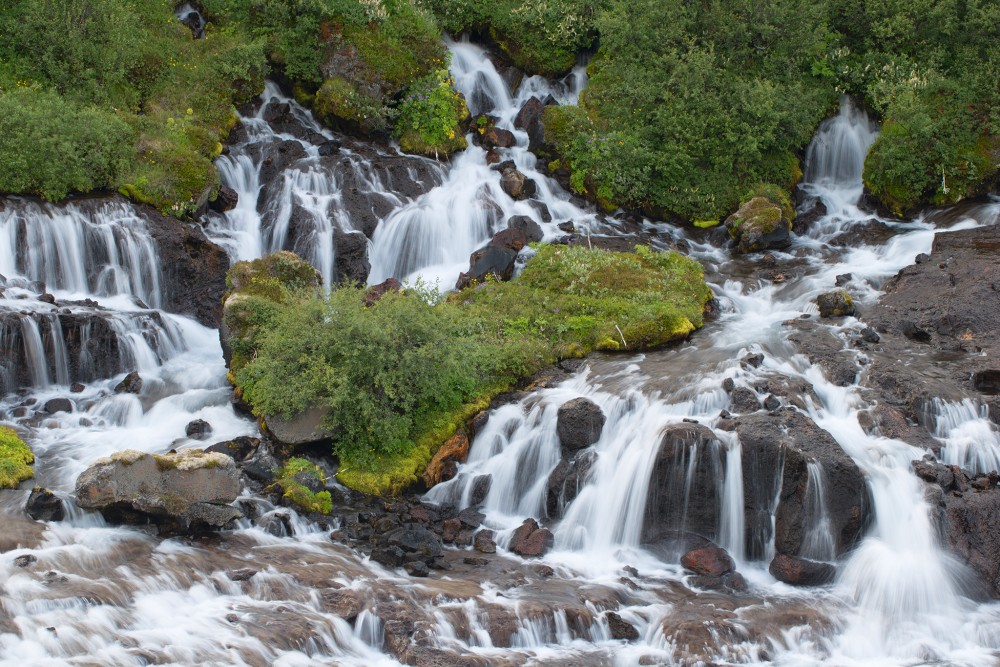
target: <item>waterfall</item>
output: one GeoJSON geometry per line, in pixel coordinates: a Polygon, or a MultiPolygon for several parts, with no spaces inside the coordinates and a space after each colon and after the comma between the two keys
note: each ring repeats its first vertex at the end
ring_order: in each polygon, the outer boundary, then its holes
{"type": "Polygon", "coordinates": [[[933,426],[933,435],[942,442],[940,457],[941,461],[948,464],[957,465],[974,473],[987,473],[991,471],[1000,471],[1000,432],[990,419],[988,406],[968,398],[958,402],[934,398],[930,405],[930,415],[933,426]]]}

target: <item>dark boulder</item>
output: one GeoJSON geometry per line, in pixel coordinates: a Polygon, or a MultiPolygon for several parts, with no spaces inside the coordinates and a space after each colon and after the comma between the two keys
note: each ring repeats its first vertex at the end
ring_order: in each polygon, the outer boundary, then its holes
{"type": "Polygon", "coordinates": [[[34,487],[31,492],[28,498],[25,509],[28,516],[37,521],[62,521],[66,514],[65,507],[61,499],[56,496],[50,490],[39,487],[34,487]]]}
{"type": "Polygon", "coordinates": [[[800,586],[813,586],[822,585],[833,581],[836,575],[836,567],[828,563],[819,562],[778,553],[769,565],[769,572],[778,580],[791,585],[800,586]]]}
{"type": "Polygon", "coordinates": [[[741,417],[735,426],[743,449],[742,456],[747,557],[762,558],[772,534],[770,509],[780,488],[780,494],[773,522],[775,548],[778,553],[795,556],[800,555],[809,527],[806,518],[809,464],[817,463],[825,480],[825,504],[836,554],[840,555],[851,548],[860,540],[871,518],[872,502],[864,475],[853,460],[843,450],[833,437],[805,415],[791,408],[783,408],[771,413],[759,413],[741,417]]]}
{"type": "Polygon", "coordinates": [[[216,212],[223,213],[232,210],[237,206],[239,197],[237,191],[227,185],[221,184],[217,197],[210,203],[210,208],[216,212]]]}
{"type": "Polygon", "coordinates": [[[826,318],[852,316],[856,312],[852,297],[844,290],[837,290],[819,295],[816,299],[816,303],[819,309],[820,316],[826,318]]]}
{"type": "Polygon", "coordinates": [[[629,623],[623,620],[617,613],[609,611],[605,616],[608,623],[612,639],[628,641],[635,641],[639,639],[639,633],[637,629],[629,623]]]}
{"type": "Polygon", "coordinates": [[[143,385],[143,380],[137,371],[132,371],[127,374],[124,379],[115,386],[115,393],[130,393],[137,394],[141,393],[143,385]]]}
{"type": "Polygon", "coordinates": [[[334,281],[338,283],[348,282],[363,285],[367,282],[371,267],[368,257],[368,239],[363,233],[357,232],[345,233],[337,229],[334,234],[335,262],[335,272],[334,281]]]}
{"type": "Polygon", "coordinates": [[[461,290],[473,283],[482,283],[490,276],[502,281],[509,281],[513,275],[518,251],[491,243],[473,252],[470,256],[470,267],[469,272],[461,274],[456,284],[456,289],[461,290]]]}
{"type": "Polygon", "coordinates": [[[756,412],[761,409],[761,404],[755,392],[747,387],[735,387],[732,391],[730,397],[731,402],[730,407],[733,413],[742,414],[756,412]]]}
{"type": "Polygon", "coordinates": [[[527,132],[529,139],[529,151],[537,153],[545,148],[545,136],[542,115],[546,105],[536,97],[531,97],[523,105],[514,119],[514,126],[527,132]]]}
{"type": "Polygon", "coordinates": [[[54,414],[60,412],[65,412],[69,413],[73,412],[73,404],[69,399],[63,398],[55,398],[47,401],[44,406],[44,411],[50,414],[54,414]]]}
{"type": "Polygon", "coordinates": [[[527,199],[534,195],[536,191],[536,184],[524,174],[514,167],[509,167],[503,170],[500,181],[501,187],[505,193],[515,200],[520,200],[527,199]]]}
{"type": "Polygon", "coordinates": [[[674,539],[679,532],[690,532],[712,540],[717,536],[722,497],[722,484],[726,471],[725,450],[710,428],[698,424],[678,423],[667,426],[664,430],[649,482],[643,522],[642,540],[645,544],[674,539]]]}
{"type": "Polygon", "coordinates": [[[527,243],[542,242],[544,235],[540,225],[528,216],[518,215],[520,216],[512,216],[508,221],[508,228],[523,233],[527,243]]]}
{"type": "Polygon", "coordinates": [[[513,133],[508,130],[500,129],[495,127],[491,127],[482,135],[481,142],[482,146],[486,148],[509,148],[515,145],[516,142],[513,133]]]}
{"type": "Polygon", "coordinates": [[[557,415],[557,433],[561,445],[571,451],[582,449],[596,443],[600,438],[606,419],[600,407],[587,398],[580,397],[564,403],[559,409],[557,415]]]}
{"type": "Polygon", "coordinates": [[[476,532],[473,541],[474,549],[479,552],[491,554],[496,552],[495,534],[490,530],[481,530],[476,532]]]}
{"type": "Polygon", "coordinates": [[[779,205],[773,203],[764,197],[755,197],[741,205],[740,209],[726,219],[725,226],[735,244],[737,253],[750,253],[770,249],[785,249],[791,245],[791,224],[779,205]]]}
{"type": "Polygon", "coordinates": [[[735,570],[735,564],[731,557],[724,549],[713,546],[707,546],[695,549],[684,554],[681,559],[681,565],[686,569],[696,574],[719,577],[735,570]]]}
{"type": "Polygon", "coordinates": [[[205,439],[209,437],[213,431],[212,426],[206,421],[199,418],[188,423],[185,429],[186,437],[199,440],[205,439]]]}
{"type": "Polygon", "coordinates": [[[238,463],[247,462],[256,454],[261,442],[259,438],[248,436],[240,436],[232,440],[216,443],[204,449],[208,453],[220,453],[231,457],[238,463]]]}
{"type": "Polygon", "coordinates": [[[546,497],[546,508],[547,516],[552,519],[560,517],[563,511],[576,497],[581,489],[596,459],[594,452],[580,452],[571,458],[562,458],[550,474],[547,482],[546,497]]]}
{"type": "Polygon", "coordinates": [[[406,554],[415,554],[419,559],[431,561],[436,558],[441,556],[443,548],[440,539],[430,530],[421,526],[409,526],[395,529],[384,535],[380,542],[386,546],[399,548],[406,554]]]}
{"type": "Polygon", "coordinates": [[[543,555],[551,548],[554,542],[554,536],[548,529],[540,527],[534,519],[528,518],[513,533],[508,546],[511,551],[525,557],[537,557],[543,555]]]}

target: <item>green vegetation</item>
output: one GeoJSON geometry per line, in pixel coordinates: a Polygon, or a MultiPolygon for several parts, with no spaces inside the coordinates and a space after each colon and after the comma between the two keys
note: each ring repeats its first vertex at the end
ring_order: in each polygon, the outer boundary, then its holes
{"type": "Polygon", "coordinates": [[[233,104],[259,92],[266,67],[262,45],[215,34],[198,41],[173,16],[174,3],[161,0],[23,0],[4,3],[0,18],[0,185],[2,191],[37,195],[58,200],[73,192],[112,188],[178,216],[192,212],[214,195],[218,179],[212,162],[233,122],[233,104]]]}
{"type": "Polygon", "coordinates": [[[470,116],[464,98],[454,91],[452,79],[446,69],[441,69],[419,80],[410,87],[408,95],[403,99],[398,108],[397,132],[401,147],[405,152],[436,156],[440,153],[450,153],[468,147],[460,125],[470,116]]]}
{"type": "Polygon", "coordinates": [[[303,482],[326,484],[326,479],[321,469],[316,465],[304,459],[292,457],[286,463],[278,475],[276,484],[282,489],[283,497],[306,511],[324,514],[329,514],[332,509],[332,498],[329,491],[312,492],[303,482]]]}
{"type": "MultiPolygon", "coordinates": [[[[657,253],[641,246],[632,254],[563,246],[541,246],[517,281],[473,286],[442,301],[435,291],[417,285],[403,293],[390,293],[368,306],[362,288],[344,287],[320,299],[310,290],[285,289],[270,302],[283,306],[259,310],[262,317],[237,332],[243,339],[230,344],[241,351],[242,364],[233,366],[235,384],[258,415],[279,414],[291,417],[310,406],[323,405],[332,409],[328,427],[334,434],[334,452],[340,459],[339,481],[369,493],[392,494],[414,484],[436,448],[495,395],[561,358],[581,356],[595,350],[641,350],[681,339],[702,324],[703,308],[711,296],[698,263],[674,253],[657,253]]],[[[248,265],[241,263],[233,270],[245,274],[248,265]]]]}
{"type": "Polygon", "coordinates": [[[516,66],[530,73],[548,76],[557,76],[568,72],[576,62],[578,52],[591,46],[595,38],[595,16],[605,0],[422,0],[438,18],[442,28],[455,35],[471,30],[488,33],[492,40],[509,56],[516,66]]]}
{"type": "Polygon", "coordinates": [[[23,481],[33,477],[33,471],[30,466],[34,461],[34,457],[28,446],[20,439],[15,431],[8,427],[0,427],[0,488],[15,488],[23,481]]]}

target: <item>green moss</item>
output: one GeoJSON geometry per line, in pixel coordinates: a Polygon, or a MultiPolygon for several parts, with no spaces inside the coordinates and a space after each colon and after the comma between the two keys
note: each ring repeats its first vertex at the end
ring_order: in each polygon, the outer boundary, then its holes
{"type": "Polygon", "coordinates": [[[260,330],[250,330],[255,352],[234,375],[238,389],[257,414],[294,414],[320,404],[330,409],[329,428],[334,435],[334,453],[341,459],[338,479],[348,487],[378,495],[394,495],[414,484],[437,448],[494,397],[562,358],[583,356],[595,350],[643,350],[682,339],[702,324],[704,304],[713,296],[703,279],[701,265],[676,253],[658,253],[640,245],[634,253],[618,253],[581,247],[541,245],[518,279],[508,283],[489,281],[453,294],[441,303],[433,292],[414,288],[410,294],[388,294],[372,306],[364,306],[362,288],[342,287],[323,300],[302,292],[260,330]]]}
{"type": "Polygon", "coordinates": [[[33,471],[30,466],[34,461],[34,456],[28,446],[20,439],[15,431],[8,427],[0,427],[0,488],[16,488],[23,481],[33,477],[33,471]]]}
{"type": "Polygon", "coordinates": [[[332,497],[328,491],[313,492],[294,478],[304,475],[325,484],[326,479],[319,467],[305,459],[292,457],[288,460],[278,475],[277,484],[282,490],[283,497],[306,511],[324,514],[329,514],[332,510],[332,497]]]}

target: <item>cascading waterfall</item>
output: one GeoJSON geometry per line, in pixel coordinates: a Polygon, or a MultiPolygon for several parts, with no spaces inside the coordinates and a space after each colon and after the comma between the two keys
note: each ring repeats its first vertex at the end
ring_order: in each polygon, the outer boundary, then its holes
{"type": "MultiPolygon", "coordinates": [[[[0,556],[0,665],[73,664],[85,658],[102,664],[397,665],[385,652],[412,625],[407,651],[429,647],[442,653],[408,653],[407,661],[581,664],[978,665],[995,663],[1000,643],[1000,609],[963,597],[959,566],[941,549],[923,485],[908,468],[926,452],[904,442],[864,433],[856,416],[870,406],[857,386],[836,387],[788,341],[788,322],[816,312],[812,300],[846,272],[861,303],[874,301],[883,281],[930,247],[936,230],[931,221],[887,222],[897,234],[884,245],[834,249],[828,240],[873,216],[857,209],[864,155],[877,133],[863,112],[845,101],[838,116],[823,123],[807,153],[805,193],[824,202],[829,212],[794,243],[804,271],[785,283],[758,285],[743,260],[655,222],[645,227],[686,242],[705,265],[723,312],[688,344],[625,358],[596,355],[566,381],[492,410],[454,479],[432,488],[425,498],[435,504],[480,507],[504,557],[514,528],[533,516],[555,533],[555,548],[540,561],[498,560],[471,566],[476,554],[459,551],[455,570],[416,582],[330,540],[330,529],[245,491],[241,501],[249,516],[212,540],[161,539],[73,509],[66,521],[24,529],[23,493],[0,500],[14,549],[0,556]],[[812,387],[780,398],[781,409],[799,409],[830,434],[865,473],[876,518],[863,542],[841,559],[837,582],[793,595],[769,575],[785,462],[779,458],[766,484],[746,475],[753,453],[719,413],[730,406],[725,379],[763,400],[777,376],[812,387]],[[732,554],[751,591],[732,598],[685,589],[668,534],[696,529],[732,554]],[[599,441],[577,452],[563,453],[556,431],[558,407],[582,395],[599,406],[607,419],[599,441]],[[634,628],[639,638],[626,644],[615,637],[610,610],[634,628]],[[653,490],[669,513],[654,532],[648,523],[653,490]],[[568,465],[567,481],[552,498],[549,475],[568,465]],[[746,496],[759,496],[766,518],[746,515],[746,496]],[[678,437],[665,453],[665,437],[687,427],[706,437],[678,437]],[[280,529],[265,530],[255,517],[283,517],[280,529]],[[38,567],[18,567],[15,556],[37,556],[38,567]],[[763,353],[760,367],[739,363],[746,354],[763,353]],[[690,646],[677,638],[676,628],[692,629],[690,646]],[[232,576],[244,567],[255,572],[246,582],[232,576]],[[719,645],[710,655],[697,650],[696,643],[719,645]],[[773,609],[781,621],[754,620],[773,609]]],[[[157,255],[143,220],[124,202],[51,206],[12,200],[0,214],[0,349],[17,351],[16,363],[0,358],[0,417],[30,432],[39,481],[65,499],[75,479],[93,460],[124,448],[161,452],[257,433],[255,424],[234,413],[216,331],[163,310],[157,255]],[[140,370],[142,393],[113,393],[125,370],[140,370]],[[211,423],[213,441],[187,438],[184,427],[195,418],[211,423]],[[67,396],[74,411],[46,414],[41,405],[67,396]],[[56,296],[59,306],[38,299],[45,289],[56,296]],[[67,382],[85,381],[70,394],[67,382]]],[[[581,67],[561,83],[530,77],[512,92],[479,46],[451,42],[452,74],[474,113],[489,112],[518,144],[501,152],[539,186],[535,202],[511,201],[475,145],[443,165],[343,141],[319,126],[310,114],[269,84],[263,99],[287,105],[288,120],[269,124],[265,105],[242,121],[246,136],[217,161],[223,181],[240,195],[235,209],[208,217],[205,230],[236,259],[251,259],[281,248],[296,249],[317,265],[329,286],[338,278],[338,235],[370,235],[371,283],[392,277],[431,280],[448,289],[475,250],[514,215],[532,216],[551,238],[564,220],[584,229],[600,222],[540,172],[513,117],[530,96],[573,104],[586,79],[581,67]],[[296,159],[276,170],[264,163],[296,145],[296,159]]],[[[970,400],[931,401],[928,415],[944,461],[986,472],[1000,465],[997,433],[982,405],[970,400]]],[[[835,562],[838,547],[831,526],[830,471],[811,459],[806,466],[802,557],[835,562]]],[[[996,222],[997,206],[949,223],[953,229],[996,222]]],[[[859,324],[847,318],[829,332],[842,335],[859,324]]]]}

